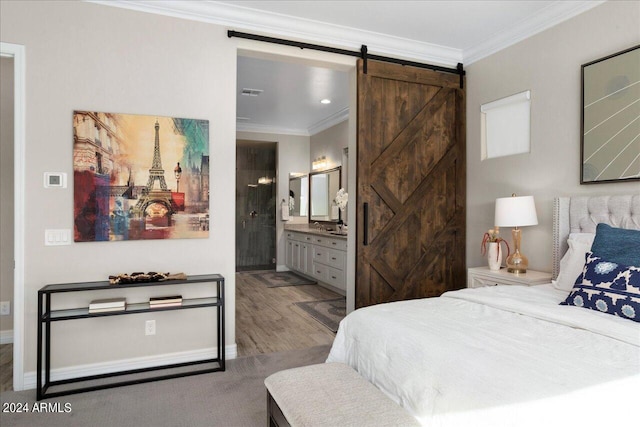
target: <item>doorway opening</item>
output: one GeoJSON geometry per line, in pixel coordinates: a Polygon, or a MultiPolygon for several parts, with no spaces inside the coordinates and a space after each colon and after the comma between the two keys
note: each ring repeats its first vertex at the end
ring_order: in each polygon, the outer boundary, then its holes
{"type": "Polygon", "coordinates": [[[0,392],[13,390],[13,334],[14,328],[12,314],[14,290],[14,202],[14,68],[14,58],[2,56],[0,60],[0,191],[0,245],[2,249],[0,257],[0,298],[2,310],[0,314],[0,373],[0,392]]]}
{"type": "MultiPolygon", "coordinates": [[[[308,177],[312,170],[313,159],[321,158],[325,161],[325,169],[339,168],[344,161],[344,149],[349,147],[355,135],[355,81],[349,71],[355,66],[333,61],[326,55],[309,60],[281,54],[252,51],[239,51],[237,78],[237,158],[241,159],[242,143],[253,141],[254,147],[276,142],[276,182],[274,186],[275,235],[275,263],[270,270],[249,271],[238,264],[236,276],[236,342],[239,356],[300,349],[321,345],[331,345],[335,336],[334,326],[324,326],[318,318],[327,311],[333,312],[332,300],[344,310],[346,297],[311,275],[291,270],[287,258],[287,231],[292,227],[309,227],[309,197],[301,197],[309,191],[307,178],[305,192],[291,184],[295,177],[308,177]]],[[[243,235],[252,218],[245,218],[253,212],[240,197],[237,203],[237,256],[255,257],[241,240],[250,238],[243,235]],[[242,219],[242,210],[247,210],[242,219]]],[[[238,167],[237,190],[238,196],[248,186],[238,167]]],[[[347,183],[348,177],[344,176],[342,182],[347,183]]],[[[345,164],[342,170],[350,170],[345,164]]]]}
{"type": "Polygon", "coordinates": [[[12,271],[13,300],[10,307],[13,321],[13,329],[10,334],[13,345],[13,371],[12,386],[15,391],[24,390],[24,366],[23,362],[24,348],[24,218],[25,207],[24,196],[25,181],[24,177],[25,161],[25,49],[22,45],[0,42],[0,58],[13,58],[13,86],[6,91],[2,91],[3,95],[12,92],[13,96],[12,110],[13,114],[13,136],[9,142],[13,149],[13,196],[10,200],[13,207],[13,239],[12,246],[13,250],[12,271]]]}

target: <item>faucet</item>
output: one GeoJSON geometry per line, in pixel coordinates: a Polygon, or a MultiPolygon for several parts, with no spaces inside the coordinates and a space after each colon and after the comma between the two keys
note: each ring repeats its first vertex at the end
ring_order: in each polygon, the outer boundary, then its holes
{"type": "Polygon", "coordinates": [[[318,222],[314,222],[314,227],[318,230],[323,231],[324,229],[324,227],[320,224],[318,222]]]}

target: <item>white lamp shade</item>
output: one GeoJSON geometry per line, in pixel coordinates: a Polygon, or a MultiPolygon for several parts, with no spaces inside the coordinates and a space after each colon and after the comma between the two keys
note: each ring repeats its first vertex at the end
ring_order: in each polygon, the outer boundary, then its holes
{"type": "Polygon", "coordinates": [[[537,225],[538,221],[533,196],[523,196],[517,197],[497,198],[495,206],[495,218],[494,225],[502,227],[517,227],[537,225]]]}

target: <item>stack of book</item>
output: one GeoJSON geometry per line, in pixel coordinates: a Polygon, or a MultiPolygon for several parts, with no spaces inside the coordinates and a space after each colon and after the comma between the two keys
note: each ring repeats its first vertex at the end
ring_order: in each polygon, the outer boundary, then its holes
{"type": "Polygon", "coordinates": [[[89,307],[89,313],[98,313],[118,311],[124,311],[126,306],[126,302],[125,298],[112,298],[110,299],[103,299],[91,301],[89,307]]]}
{"type": "Polygon", "coordinates": [[[150,308],[159,308],[163,307],[182,306],[182,295],[173,295],[175,296],[155,297],[150,298],[149,302],[150,308]]]}

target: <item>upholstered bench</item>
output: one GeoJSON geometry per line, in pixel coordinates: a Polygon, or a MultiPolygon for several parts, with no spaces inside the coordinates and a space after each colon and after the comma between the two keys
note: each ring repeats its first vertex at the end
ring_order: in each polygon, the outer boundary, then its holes
{"type": "Polygon", "coordinates": [[[340,427],[349,426],[416,426],[420,424],[406,410],[394,402],[381,391],[362,377],[353,369],[343,363],[325,363],[280,371],[266,378],[265,383],[268,393],[268,407],[269,425],[273,427],[322,426],[340,427]]]}

